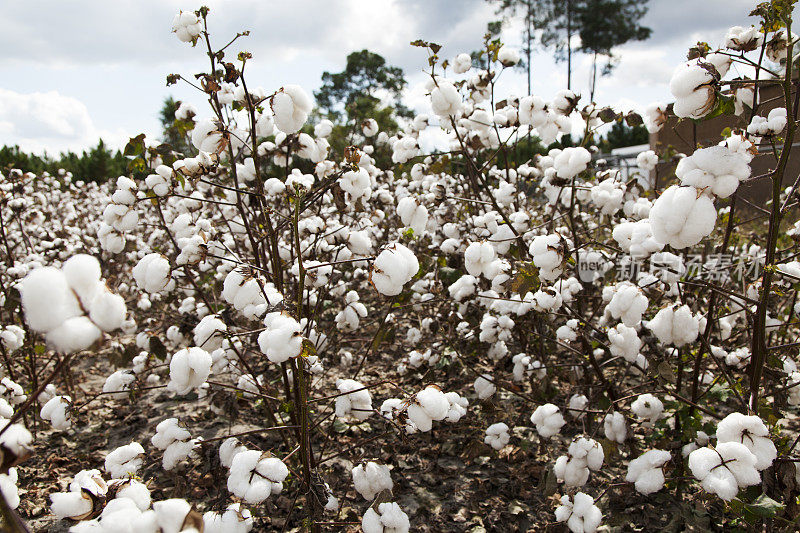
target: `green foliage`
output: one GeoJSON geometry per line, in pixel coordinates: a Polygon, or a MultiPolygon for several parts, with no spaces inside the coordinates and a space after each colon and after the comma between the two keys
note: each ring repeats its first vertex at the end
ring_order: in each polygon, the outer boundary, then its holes
{"type": "Polygon", "coordinates": [[[175,100],[170,96],[165,99],[159,114],[159,118],[162,128],[162,134],[161,138],[164,143],[170,146],[172,150],[188,156],[193,153],[189,141],[188,133],[193,127],[193,121],[181,121],[175,119],[175,113],[180,105],[180,101],[175,100]]]}
{"type": "Polygon", "coordinates": [[[639,125],[632,127],[627,125],[622,120],[614,123],[604,139],[601,140],[598,144],[602,152],[607,153],[616,148],[646,144],[649,142],[649,134],[645,126],[639,125]]]}
{"type": "Polygon", "coordinates": [[[72,173],[76,180],[96,182],[102,182],[127,174],[127,161],[120,151],[111,151],[101,139],[95,147],[78,154],[72,152],[62,153],[59,157],[55,158],[45,154],[41,156],[25,153],[17,146],[3,146],[0,150],[0,171],[6,172],[13,168],[38,174],[45,172],[56,175],[61,168],[72,173]]]}

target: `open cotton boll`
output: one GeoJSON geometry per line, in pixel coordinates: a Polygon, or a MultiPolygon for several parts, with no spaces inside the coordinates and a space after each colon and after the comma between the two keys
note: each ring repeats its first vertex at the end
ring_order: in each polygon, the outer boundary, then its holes
{"type": "Polygon", "coordinates": [[[700,330],[701,322],[701,317],[698,315],[692,315],[691,310],[686,304],[677,308],[677,303],[660,310],[652,320],[647,323],[647,328],[651,330],[661,343],[666,344],[671,344],[677,347],[683,346],[696,340],[700,330]]]}
{"type": "Polygon", "coordinates": [[[532,423],[536,426],[536,430],[541,437],[548,438],[557,435],[565,424],[564,418],[559,409],[556,405],[548,403],[537,407],[530,418],[532,423]]]}
{"type": "Polygon", "coordinates": [[[106,287],[104,283],[100,283],[88,307],[89,313],[89,317],[94,324],[104,331],[110,332],[120,328],[125,320],[127,313],[127,308],[124,300],[121,296],[111,293],[106,287]]]}
{"type": "Polygon", "coordinates": [[[668,451],[655,449],[646,452],[630,462],[626,476],[626,481],[634,483],[637,492],[646,495],[659,491],[663,488],[665,480],[662,468],[671,459],[671,455],[668,451]]]}
{"type": "Polygon", "coordinates": [[[171,278],[171,269],[169,260],[160,254],[154,253],[150,253],[141,258],[137,264],[132,270],[132,274],[137,285],[141,289],[151,294],[169,290],[174,286],[174,282],[171,278]]]}
{"type": "Polygon", "coordinates": [[[716,223],[717,213],[713,204],[713,200],[693,187],[673,185],[663,192],[655,202],[650,212],[649,218],[653,231],[654,238],[677,249],[681,249],[696,245],[705,237],[712,233],[716,223]]]}
{"type": "Polygon", "coordinates": [[[477,277],[468,274],[461,276],[461,277],[449,286],[448,291],[451,297],[457,302],[461,302],[466,298],[475,294],[478,282],[477,277]]]}
{"type": "Polygon", "coordinates": [[[255,505],[260,504],[271,495],[280,493],[283,487],[283,483],[290,471],[280,459],[266,455],[257,450],[248,450],[236,454],[233,458],[227,482],[228,491],[237,497],[241,498],[247,503],[255,505]]]}
{"type": "Polygon", "coordinates": [[[724,146],[717,145],[696,150],[693,154],[680,160],[675,170],[676,177],[680,180],[683,185],[690,186],[721,198],[726,198],[735,192],[740,182],[746,180],[750,175],[751,170],[747,160],[740,154],[731,150],[724,146]]]}
{"type": "Polygon", "coordinates": [[[12,324],[4,327],[0,327],[0,342],[2,342],[2,346],[10,353],[12,353],[23,346],[25,338],[25,330],[18,326],[12,324]]]}
{"type": "Polygon", "coordinates": [[[143,462],[145,452],[142,446],[137,442],[134,442],[117,448],[107,455],[104,464],[105,470],[110,474],[112,478],[121,478],[136,475],[143,462]]]}
{"type": "Polygon", "coordinates": [[[759,484],[761,480],[760,475],[755,466],[757,458],[745,445],[737,442],[721,442],[714,448],[708,447],[700,448],[690,453],[688,463],[692,474],[700,481],[703,488],[708,492],[716,494],[725,501],[729,501],[736,497],[740,488],[759,484]]]}
{"type": "Polygon", "coordinates": [[[0,447],[4,448],[4,451],[9,451],[15,456],[19,458],[26,457],[31,451],[31,445],[33,441],[33,437],[29,431],[20,423],[14,423],[7,427],[0,437],[0,447]]]}
{"type": "Polygon", "coordinates": [[[462,74],[467,72],[472,66],[472,59],[470,55],[465,53],[461,53],[454,58],[451,63],[455,74],[462,74]]]}
{"type": "Polygon", "coordinates": [[[65,320],[60,326],[47,332],[45,337],[48,343],[52,345],[56,350],[62,353],[71,353],[86,349],[96,342],[102,335],[101,330],[88,318],[84,316],[76,316],[65,320]]]}
{"type": "Polygon", "coordinates": [[[194,342],[196,346],[210,352],[212,352],[222,347],[222,344],[225,339],[224,334],[227,330],[227,325],[216,315],[207,315],[201,319],[199,323],[195,326],[193,333],[194,342]]]}
{"type": "Polygon", "coordinates": [[[271,99],[271,106],[274,116],[275,126],[281,131],[287,134],[297,133],[305,123],[312,108],[312,101],[302,88],[296,85],[287,85],[271,99]]]}
{"type": "Polygon", "coordinates": [[[461,396],[456,392],[449,392],[444,394],[449,403],[449,409],[445,421],[454,423],[458,422],[462,417],[466,415],[469,403],[467,398],[461,396]]]}
{"type": "Polygon", "coordinates": [[[569,495],[563,495],[560,499],[561,504],[555,511],[556,522],[566,522],[569,528],[572,533],[594,533],[602,520],[602,514],[599,508],[594,505],[594,501],[592,497],[582,492],[575,493],[574,502],[571,500],[569,495]]]}
{"type": "Polygon", "coordinates": [[[243,451],[247,451],[247,448],[239,442],[237,438],[233,437],[229,437],[220,445],[219,454],[221,464],[226,468],[230,468],[233,459],[235,455],[243,451]]]}
{"type": "Polygon", "coordinates": [[[618,443],[622,443],[626,440],[627,434],[627,430],[624,416],[620,413],[615,411],[606,415],[604,419],[604,435],[610,440],[618,443]]]}
{"type": "Polygon", "coordinates": [[[70,287],[79,297],[86,307],[89,305],[101,280],[102,275],[100,265],[97,259],[91,255],[83,254],[79,254],[71,257],[63,264],[61,270],[66,280],[70,287]]]}
{"type": "Polygon", "coordinates": [[[490,264],[498,257],[494,248],[489,242],[472,242],[466,249],[464,253],[464,261],[465,267],[468,273],[476,278],[486,273],[490,264]]]}
{"type": "Polygon", "coordinates": [[[483,374],[476,379],[473,386],[477,395],[480,400],[486,399],[494,395],[497,389],[493,382],[493,377],[489,374],[483,374]]]}
{"type": "Polygon", "coordinates": [[[412,197],[408,196],[400,200],[397,205],[397,213],[400,217],[402,223],[413,230],[415,235],[421,235],[424,231],[428,222],[428,211],[426,207],[420,204],[412,197]]]}
{"type": "Polygon", "coordinates": [[[173,355],[170,364],[170,381],[167,387],[170,390],[180,395],[187,394],[194,389],[199,387],[204,383],[210,374],[212,363],[212,358],[210,354],[202,348],[195,347],[191,347],[180,350],[173,355]]]}
{"type": "Polygon", "coordinates": [[[533,258],[534,265],[539,268],[539,277],[546,281],[552,281],[556,280],[563,270],[563,263],[566,250],[565,242],[559,234],[552,234],[537,236],[532,240],[528,250],[533,258]]]}
{"type": "Polygon", "coordinates": [[[432,422],[443,420],[447,417],[451,409],[451,403],[443,392],[437,387],[433,386],[429,386],[416,394],[413,401],[407,408],[408,421],[414,425],[412,429],[424,432],[432,430],[432,422]]]}
{"type": "Polygon", "coordinates": [[[192,131],[191,141],[196,149],[202,152],[214,154],[220,153],[227,146],[227,141],[220,128],[216,122],[207,119],[197,123],[192,131]]]}
{"type": "Polygon", "coordinates": [[[70,396],[56,396],[47,402],[42,408],[40,414],[42,419],[50,422],[55,429],[60,430],[68,430],[71,426],[71,417],[70,413],[72,401],[70,396]]]}
{"type": "Polygon", "coordinates": [[[635,329],[619,323],[618,325],[608,330],[609,348],[612,355],[622,357],[629,362],[635,362],[639,354],[642,344],[635,329]]]}
{"type": "Polygon", "coordinates": [[[276,312],[265,315],[264,323],[267,328],[258,335],[258,343],[261,350],[272,363],[281,363],[298,356],[302,353],[303,338],[301,325],[292,317],[287,314],[276,312]]]}
{"type": "Polygon", "coordinates": [[[156,516],[156,520],[161,533],[178,533],[185,530],[184,525],[187,516],[192,509],[192,506],[186,500],[177,498],[153,502],[153,510],[156,516]]]}
{"type": "Polygon", "coordinates": [[[254,524],[254,520],[251,513],[248,509],[243,509],[239,503],[235,503],[228,506],[224,513],[220,513],[209,511],[203,514],[204,533],[249,533],[253,528],[254,524]]]}
{"type": "Polygon", "coordinates": [[[570,397],[566,411],[571,416],[579,419],[585,416],[585,412],[588,406],[588,399],[585,395],[581,394],[574,394],[570,397]]]}
{"type": "Polygon", "coordinates": [[[603,450],[599,443],[592,439],[584,437],[577,437],[570,445],[566,455],[558,457],[554,465],[554,472],[558,481],[564,483],[568,487],[576,487],[586,485],[591,470],[598,470],[602,467],[603,459],[603,450]]]}
{"type": "Polygon", "coordinates": [[[636,159],[638,167],[643,170],[648,172],[654,170],[658,163],[659,158],[657,154],[652,150],[647,150],[638,154],[636,159]]]}
{"type": "Polygon", "coordinates": [[[431,107],[436,115],[445,119],[451,117],[458,117],[460,113],[462,105],[461,95],[452,83],[446,80],[440,78],[437,85],[431,92],[431,107]]]}
{"type": "Polygon", "coordinates": [[[716,102],[716,88],[719,74],[712,64],[698,58],[681,64],[675,69],[670,82],[670,90],[675,98],[673,107],[675,115],[681,118],[699,119],[711,112],[716,102]]]}
{"type": "Polygon", "coordinates": [[[352,469],[352,476],[354,485],[357,492],[367,500],[371,501],[383,490],[391,491],[393,487],[390,471],[387,465],[382,465],[371,461],[364,464],[360,464],[352,469]]]}
{"type": "Polygon", "coordinates": [[[183,42],[194,42],[202,32],[203,27],[200,18],[193,12],[185,12],[181,11],[173,17],[172,26],[172,32],[175,33],[178,39],[183,42]]]}
{"type": "Polygon", "coordinates": [[[82,314],[78,301],[71,289],[65,276],[61,270],[51,267],[43,267],[32,270],[21,282],[19,286],[25,319],[29,326],[35,331],[43,333],[56,329],[68,319],[82,314]]]}
{"type": "Polygon", "coordinates": [[[102,391],[106,394],[115,399],[121,400],[127,396],[131,386],[136,380],[136,376],[132,371],[126,370],[117,370],[108,377],[104,383],[102,391]]]}
{"type": "MultiPolygon", "coordinates": [[[[617,284],[612,290],[612,295],[609,300],[606,310],[615,319],[621,319],[624,325],[631,327],[638,325],[641,321],[642,315],[646,311],[649,302],[647,297],[643,293],[640,288],[626,281],[617,284]]],[[[604,289],[603,300],[606,295],[604,289]]]]}
{"type": "Polygon", "coordinates": [[[746,52],[755,50],[760,47],[763,41],[763,34],[760,33],[759,29],[754,26],[747,28],[739,26],[733,26],[728,31],[725,37],[725,47],[733,50],[746,52]]]}
{"type": "Polygon", "coordinates": [[[342,418],[347,417],[351,417],[358,421],[363,421],[370,417],[373,411],[371,394],[365,386],[359,382],[351,379],[339,379],[336,383],[336,387],[342,395],[338,396],[335,401],[335,408],[336,416],[342,418]]]}
{"type": "Polygon", "coordinates": [[[571,179],[587,169],[588,164],[591,160],[591,153],[586,149],[582,147],[566,147],[553,159],[553,165],[559,178],[566,179],[571,179]]]}
{"type": "Polygon", "coordinates": [[[0,494],[4,498],[11,509],[15,509],[19,506],[20,500],[17,483],[18,481],[18,474],[17,469],[12,467],[8,469],[8,474],[0,474],[0,494]]]}
{"type": "Polygon", "coordinates": [[[641,395],[632,403],[631,408],[632,412],[640,419],[645,420],[650,426],[661,417],[664,409],[663,402],[651,394],[647,393],[641,395]]]}
{"type": "Polygon", "coordinates": [[[156,434],[151,438],[151,442],[158,450],[164,450],[169,446],[177,441],[185,441],[191,438],[190,432],[186,429],[180,426],[177,418],[168,418],[159,423],[156,427],[156,434]]]}
{"type": "Polygon", "coordinates": [[[760,471],[769,467],[777,457],[777,450],[769,435],[769,431],[761,418],[755,415],[747,416],[737,412],[730,414],[718,423],[716,434],[718,443],[731,442],[740,443],[747,447],[756,458],[755,467],[760,471]]]}
{"type": "Polygon", "coordinates": [[[352,202],[354,203],[361,199],[368,200],[372,195],[370,174],[362,168],[355,171],[347,171],[340,177],[338,182],[341,188],[349,195],[352,202]]]}
{"type": "Polygon", "coordinates": [[[787,123],[787,113],[785,108],[775,108],[770,111],[767,117],[754,116],[747,128],[747,132],[752,135],[759,137],[777,135],[783,131],[787,123]]]}
{"type": "Polygon", "coordinates": [[[615,225],[611,235],[620,246],[622,250],[630,254],[633,259],[643,259],[663,249],[664,244],[653,238],[653,232],[650,220],[647,218],[634,222],[622,222],[615,225]]]}
{"type": "Polygon", "coordinates": [[[625,189],[625,185],[617,180],[616,176],[612,176],[602,181],[591,189],[591,196],[592,202],[600,208],[600,213],[606,215],[613,215],[622,208],[624,200],[625,189]]]}
{"type": "Polygon", "coordinates": [[[403,286],[411,280],[417,273],[419,269],[419,263],[413,252],[400,243],[393,243],[384,249],[375,259],[370,274],[370,279],[372,284],[378,292],[386,296],[395,296],[402,292],[403,286]]]}
{"type": "Polygon", "coordinates": [[[59,519],[70,518],[79,519],[90,514],[93,508],[93,502],[90,495],[79,492],[66,492],[54,493],[50,495],[51,504],[50,511],[59,519]]]}
{"type": "Polygon", "coordinates": [[[370,507],[363,516],[361,526],[364,533],[409,533],[410,522],[407,514],[403,512],[399,505],[393,502],[381,503],[376,508],[370,507]]]}
{"type": "Polygon", "coordinates": [[[501,422],[493,424],[487,428],[484,443],[490,446],[496,450],[500,450],[507,445],[510,440],[509,428],[507,424],[501,422]]]}

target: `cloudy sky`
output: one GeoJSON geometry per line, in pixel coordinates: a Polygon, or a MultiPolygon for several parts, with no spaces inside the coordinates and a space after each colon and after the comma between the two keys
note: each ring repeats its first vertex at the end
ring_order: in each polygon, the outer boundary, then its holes
{"type": "MultiPolygon", "coordinates": [[[[68,149],[76,150],[95,145],[100,136],[113,146],[123,146],[129,137],[143,132],[156,138],[160,130],[157,114],[166,95],[195,103],[202,111],[203,97],[191,88],[164,86],[167,73],[190,75],[207,67],[202,51],[180,42],[170,33],[172,16],[179,10],[194,10],[201,4],[164,0],[72,0],[63,3],[50,0],[4,0],[0,5],[0,132],[0,144],[19,144],[24,150],[52,153],[68,149]]],[[[249,50],[255,57],[248,65],[250,83],[271,91],[287,83],[299,84],[310,92],[319,87],[321,72],[342,70],[348,52],[367,48],[384,56],[389,63],[402,67],[411,83],[405,99],[411,106],[424,111],[424,96],[414,87],[424,80],[425,51],[408,46],[410,41],[420,38],[444,44],[443,58],[479,48],[487,21],[498,19],[492,6],[481,0],[208,0],[212,41],[220,46],[239,30],[251,30],[250,36],[238,41],[233,51],[249,50]]],[[[756,0],[650,0],[650,10],[643,23],[653,29],[652,39],[619,48],[620,62],[612,77],[601,79],[595,100],[624,109],[639,109],[656,100],[669,100],[668,82],[672,71],[690,45],[700,40],[719,44],[729,26],[753,23],[748,15],[756,0]]],[[[547,99],[566,85],[566,67],[543,52],[534,57],[533,92],[547,99]]],[[[572,88],[588,95],[589,57],[576,57],[572,88]]],[[[527,89],[523,74],[507,70],[503,75],[506,90],[521,96],[527,89]]],[[[510,22],[501,37],[508,45],[520,45],[519,25],[510,22]]]]}

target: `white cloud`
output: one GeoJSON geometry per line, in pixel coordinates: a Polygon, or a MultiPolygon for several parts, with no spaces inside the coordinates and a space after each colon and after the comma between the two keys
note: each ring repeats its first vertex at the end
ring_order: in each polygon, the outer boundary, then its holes
{"type": "Polygon", "coordinates": [[[74,98],[61,95],[57,91],[35,92],[26,94],[0,88],[0,144],[11,145],[18,145],[25,151],[40,153],[46,150],[50,153],[72,150],[79,150],[95,145],[101,136],[109,146],[118,147],[123,146],[129,137],[123,130],[101,131],[96,128],[85,104],[74,98]]]}

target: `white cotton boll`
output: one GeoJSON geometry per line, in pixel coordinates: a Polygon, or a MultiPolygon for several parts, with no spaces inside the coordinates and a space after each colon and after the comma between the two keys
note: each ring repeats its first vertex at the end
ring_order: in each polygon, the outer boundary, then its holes
{"type": "Polygon", "coordinates": [[[566,179],[571,179],[587,169],[588,164],[591,160],[591,153],[586,149],[582,147],[569,147],[562,150],[553,160],[553,165],[559,178],[566,179]]]}
{"type": "Polygon", "coordinates": [[[89,318],[104,331],[109,332],[119,329],[124,321],[127,314],[127,308],[124,299],[120,296],[112,293],[101,283],[101,287],[97,290],[88,307],[89,313],[89,318]]]}
{"type": "Polygon", "coordinates": [[[126,397],[131,386],[136,381],[136,377],[133,372],[125,370],[117,370],[108,377],[104,383],[102,391],[111,397],[118,400],[124,399],[126,397]]]}
{"type": "Polygon", "coordinates": [[[785,108],[775,108],[770,111],[767,117],[754,116],[750,124],[747,128],[748,133],[755,136],[768,136],[780,134],[786,126],[787,122],[787,113],[785,108]]]}
{"type": "Polygon", "coordinates": [[[312,101],[302,88],[296,85],[287,85],[271,99],[271,107],[274,114],[274,118],[275,126],[281,131],[287,134],[296,133],[305,123],[312,108],[312,101]]]}
{"type": "Polygon", "coordinates": [[[374,499],[381,491],[385,490],[392,491],[393,484],[388,466],[379,464],[371,461],[364,464],[360,464],[352,469],[352,477],[355,489],[361,496],[370,501],[374,499]]]}
{"type": "Polygon", "coordinates": [[[746,159],[742,155],[723,146],[712,146],[707,148],[698,149],[691,155],[680,160],[675,170],[676,177],[680,180],[683,185],[690,186],[703,191],[711,193],[720,198],[726,198],[735,192],[740,182],[746,180],[750,175],[750,168],[746,159]]]}
{"type": "Polygon", "coordinates": [[[204,533],[249,533],[253,528],[254,524],[254,520],[251,513],[248,509],[243,509],[240,504],[236,503],[228,506],[224,513],[218,513],[211,511],[204,513],[203,517],[204,529],[204,533]]]}
{"type": "Polygon", "coordinates": [[[502,46],[497,53],[497,58],[503,66],[510,67],[515,65],[520,61],[520,56],[518,50],[511,48],[507,46],[502,46]]]}
{"type": "Polygon", "coordinates": [[[613,238],[620,246],[622,250],[630,254],[633,259],[643,259],[654,253],[663,249],[664,244],[654,239],[652,226],[649,219],[643,219],[635,222],[622,222],[614,226],[612,233],[613,238]]]}
{"type": "Polygon", "coordinates": [[[322,119],[314,128],[314,136],[318,138],[327,138],[332,132],[333,124],[330,120],[326,119],[322,119]]]}
{"type": "Polygon", "coordinates": [[[455,74],[462,74],[467,72],[472,66],[472,59],[470,55],[466,53],[462,53],[453,58],[451,63],[455,74]]]}
{"type": "Polygon", "coordinates": [[[192,510],[192,506],[186,500],[177,498],[154,502],[153,507],[158,525],[160,528],[161,533],[178,533],[184,530],[183,527],[187,515],[192,510]]]}
{"type": "Polygon", "coordinates": [[[647,298],[638,287],[628,282],[620,282],[613,289],[613,296],[611,297],[606,309],[614,319],[621,319],[624,325],[631,327],[637,326],[641,321],[642,316],[646,310],[649,302],[647,298]]]}
{"type": "Polygon", "coordinates": [[[559,410],[557,406],[550,403],[538,406],[531,416],[531,420],[536,426],[536,431],[541,437],[548,438],[557,435],[561,432],[561,428],[566,424],[564,417],[559,410]]]}
{"type": "Polygon", "coordinates": [[[564,241],[560,235],[555,234],[537,236],[533,239],[529,247],[529,251],[533,259],[534,265],[540,269],[539,273],[539,277],[546,281],[552,281],[556,280],[563,270],[563,264],[565,249],[564,241]]]}
{"type": "Polygon", "coordinates": [[[211,153],[219,153],[225,146],[227,142],[215,122],[207,119],[196,124],[192,132],[191,140],[195,148],[202,152],[211,153]]]}
{"type": "Polygon", "coordinates": [[[65,261],[61,269],[67,282],[72,289],[80,298],[84,305],[88,305],[96,291],[101,279],[101,269],[98,261],[94,256],[83,254],[78,254],[65,261]]]}
{"type": "Polygon", "coordinates": [[[598,470],[602,467],[603,459],[603,450],[599,443],[592,439],[584,437],[579,437],[570,444],[567,455],[558,457],[554,466],[554,472],[559,482],[564,482],[567,487],[576,487],[586,485],[591,470],[598,470]]]}
{"type": "Polygon", "coordinates": [[[182,395],[187,394],[204,383],[210,374],[212,363],[212,359],[210,354],[202,348],[195,347],[191,347],[180,350],[173,355],[170,364],[170,381],[167,388],[177,394],[182,395]]]}
{"type": "Polygon", "coordinates": [[[604,435],[610,440],[618,443],[622,443],[626,440],[627,434],[627,430],[624,416],[620,413],[615,411],[606,415],[604,419],[604,435]]]}
{"type": "Polygon", "coordinates": [[[40,414],[42,419],[50,422],[55,429],[60,430],[68,430],[71,426],[71,417],[70,413],[71,409],[72,401],[69,396],[56,396],[47,402],[42,408],[40,414]]]}
{"type": "Polygon", "coordinates": [[[671,458],[671,454],[667,451],[655,449],[646,452],[630,462],[626,476],[626,481],[634,483],[637,492],[646,495],[659,491],[663,488],[665,480],[662,468],[671,458]]]}
{"type": "Polygon", "coordinates": [[[699,119],[711,112],[716,101],[715,90],[716,81],[715,76],[715,70],[711,64],[699,59],[695,59],[681,64],[675,69],[670,82],[670,90],[675,98],[673,107],[675,115],[681,118],[699,119]]]}
{"type": "Polygon", "coordinates": [[[400,243],[394,243],[385,248],[375,259],[370,274],[370,280],[377,291],[386,296],[395,296],[402,292],[403,286],[411,280],[417,273],[419,269],[419,263],[413,252],[400,243]]]}
{"type": "Polygon", "coordinates": [[[339,184],[344,191],[349,194],[352,202],[356,202],[360,199],[368,200],[371,196],[371,180],[369,174],[365,169],[362,168],[356,171],[346,171],[339,179],[339,184]]]}
{"type": "Polygon", "coordinates": [[[341,395],[335,399],[335,410],[336,416],[341,418],[350,417],[360,422],[365,420],[373,414],[372,399],[370,392],[364,385],[357,381],[350,379],[338,379],[336,385],[341,395]]]}
{"type": "Polygon", "coordinates": [[[738,442],[747,447],[756,457],[755,468],[760,471],[769,467],[777,457],[777,450],[769,435],[769,430],[761,419],[756,415],[747,416],[740,413],[731,413],[718,423],[716,434],[718,443],[731,442],[738,442]]]}
{"type": "Polygon", "coordinates": [[[25,338],[25,330],[18,326],[13,324],[0,328],[0,341],[5,349],[11,354],[23,346],[25,338]]]}
{"type": "Polygon", "coordinates": [[[16,423],[8,426],[0,437],[0,446],[9,450],[17,457],[23,457],[27,455],[31,452],[31,445],[33,441],[33,436],[22,424],[16,423]]]}
{"type": "Polygon", "coordinates": [[[664,409],[663,402],[651,394],[647,393],[639,396],[631,405],[632,412],[640,419],[645,421],[647,425],[651,425],[659,419],[660,419],[664,409]]]}
{"type": "Polygon", "coordinates": [[[716,494],[725,501],[731,501],[738,493],[740,488],[759,484],[761,480],[759,472],[755,467],[756,458],[745,445],[737,442],[720,443],[714,448],[708,447],[700,448],[690,453],[688,462],[691,472],[701,483],[704,489],[708,492],[716,494]]]}
{"type": "Polygon", "coordinates": [[[167,290],[170,285],[174,285],[174,282],[171,284],[171,270],[169,260],[160,254],[154,253],[150,253],[141,258],[137,264],[132,270],[132,274],[137,285],[141,289],[149,293],[157,293],[167,290]]]}
{"type": "Polygon", "coordinates": [[[257,450],[248,450],[237,454],[233,458],[227,482],[227,488],[234,495],[242,499],[247,503],[255,505],[261,503],[273,494],[279,494],[282,490],[284,481],[290,472],[285,464],[277,458],[266,456],[257,450]]]}
{"type": "Polygon", "coordinates": [[[208,352],[212,352],[222,347],[223,342],[225,339],[224,335],[227,330],[227,325],[216,315],[207,315],[201,319],[199,323],[194,327],[193,334],[194,342],[196,346],[208,352]]]}
{"type": "Polygon", "coordinates": [[[696,340],[699,333],[701,320],[699,315],[692,315],[691,310],[688,306],[684,305],[679,307],[673,305],[661,309],[652,320],[647,323],[647,326],[662,344],[672,344],[678,348],[696,340]]]}
{"type": "Polygon", "coordinates": [[[758,28],[751,26],[748,29],[740,26],[734,26],[729,29],[725,37],[725,47],[733,50],[746,52],[755,50],[760,47],[763,41],[763,37],[758,28]]]}
{"type": "Polygon", "coordinates": [[[609,346],[611,354],[615,356],[621,356],[627,361],[632,363],[635,362],[639,354],[642,344],[635,329],[619,323],[618,325],[608,330],[609,346]]]}
{"type": "Polygon", "coordinates": [[[418,406],[423,410],[426,416],[432,420],[439,421],[446,418],[450,410],[450,402],[445,394],[438,387],[430,385],[415,395],[415,404],[408,408],[418,406]]]}
{"type": "Polygon", "coordinates": [[[143,464],[144,454],[144,448],[137,442],[134,442],[117,448],[107,455],[104,464],[105,470],[110,474],[112,478],[121,478],[136,475],[143,464]]]}
{"type": "Polygon", "coordinates": [[[92,508],[92,501],[91,497],[80,492],[72,492],[54,493],[50,495],[51,504],[50,509],[53,514],[59,519],[81,517],[91,512],[92,508]]]}
{"type": "Polygon", "coordinates": [[[617,181],[616,177],[611,177],[602,181],[591,189],[591,196],[592,202],[600,208],[600,213],[606,215],[612,215],[621,209],[624,201],[625,185],[617,181]]]}
{"type": "Polygon", "coordinates": [[[60,270],[52,267],[45,267],[32,270],[20,283],[21,300],[26,321],[33,331],[45,333],[59,327],[65,320],[82,314],[76,297],[70,288],[66,278],[60,270]]]}
{"type": "Polygon", "coordinates": [[[198,16],[193,12],[185,12],[181,11],[173,17],[172,26],[172,30],[181,42],[192,42],[197,39],[203,30],[202,22],[198,16]]]}
{"type": "Polygon", "coordinates": [[[555,514],[557,522],[566,522],[569,528],[572,533],[594,533],[602,520],[602,514],[599,508],[594,505],[594,499],[590,496],[582,492],[576,492],[573,503],[570,499],[569,495],[562,496],[560,500],[561,505],[556,509],[555,514]]]}
{"type": "Polygon", "coordinates": [[[695,245],[712,232],[716,223],[717,213],[711,198],[701,193],[693,187],[680,187],[674,184],[661,194],[652,207],[649,218],[655,239],[678,249],[686,248],[695,245]]]}
{"type": "Polygon", "coordinates": [[[62,353],[71,353],[86,349],[96,342],[102,334],[101,330],[88,318],[84,316],[77,316],[66,320],[58,327],[47,332],[46,337],[47,342],[53,346],[56,350],[62,353]]]}
{"type": "Polygon", "coordinates": [[[18,474],[17,469],[13,467],[9,469],[7,474],[0,474],[0,493],[11,509],[15,509],[19,506],[20,500],[17,483],[18,481],[18,474]]]}
{"type": "Polygon", "coordinates": [[[377,511],[372,507],[368,509],[362,518],[362,529],[364,533],[409,533],[410,522],[407,514],[403,512],[399,505],[393,502],[381,503],[377,506],[377,511]]]}
{"type": "Polygon", "coordinates": [[[486,273],[490,265],[497,257],[494,247],[488,242],[472,242],[466,249],[464,253],[464,261],[466,270],[471,276],[478,277],[486,273]]]}
{"type": "Polygon", "coordinates": [[[652,150],[647,150],[638,154],[636,159],[638,167],[643,170],[648,172],[653,170],[656,168],[659,159],[657,154],[652,150]]]}
{"type": "Polygon", "coordinates": [[[303,345],[302,327],[295,319],[287,314],[274,312],[266,315],[264,322],[266,329],[259,334],[258,339],[259,347],[272,363],[281,363],[298,356],[302,353],[303,345]]]}
{"type": "Polygon", "coordinates": [[[469,274],[462,276],[447,288],[450,295],[456,302],[461,302],[466,298],[475,294],[478,281],[476,277],[469,274]]]}
{"type": "Polygon", "coordinates": [[[421,235],[424,231],[428,222],[428,211],[426,207],[418,203],[417,200],[409,196],[400,200],[397,205],[397,213],[405,226],[412,228],[415,235],[421,235]]]}
{"type": "Polygon", "coordinates": [[[450,117],[457,117],[460,113],[462,105],[461,96],[453,84],[446,80],[440,79],[437,86],[431,91],[431,105],[435,114],[446,119],[450,117]]]}
{"type": "Polygon", "coordinates": [[[242,445],[235,437],[229,437],[220,445],[219,454],[221,464],[226,468],[230,468],[234,457],[239,453],[247,450],[246,446],[242,445]]]}
{"type": "Polygon", "coordinates": [[[483,374],[476,379],[473,386],[477,395],[480,400],[484,400],[494,395],[497,389],[490,374],[483,374]]]}
{"type": "Polygon", "coordinates": [[[496,450],[500,450],[506,446],[510,440],[509,428],[507,424],[501,422],[493,424],[487,428],[484,443],[490,446],[496,450]]]}
{"type": "Polygon", "coordinates": [[[567,408],[567,412],[571,417],[581,418],[585,415],[585,411],[588,406],[588,399],[585,395],[581,394],[575,394],[570,397],[567,408]]]}

